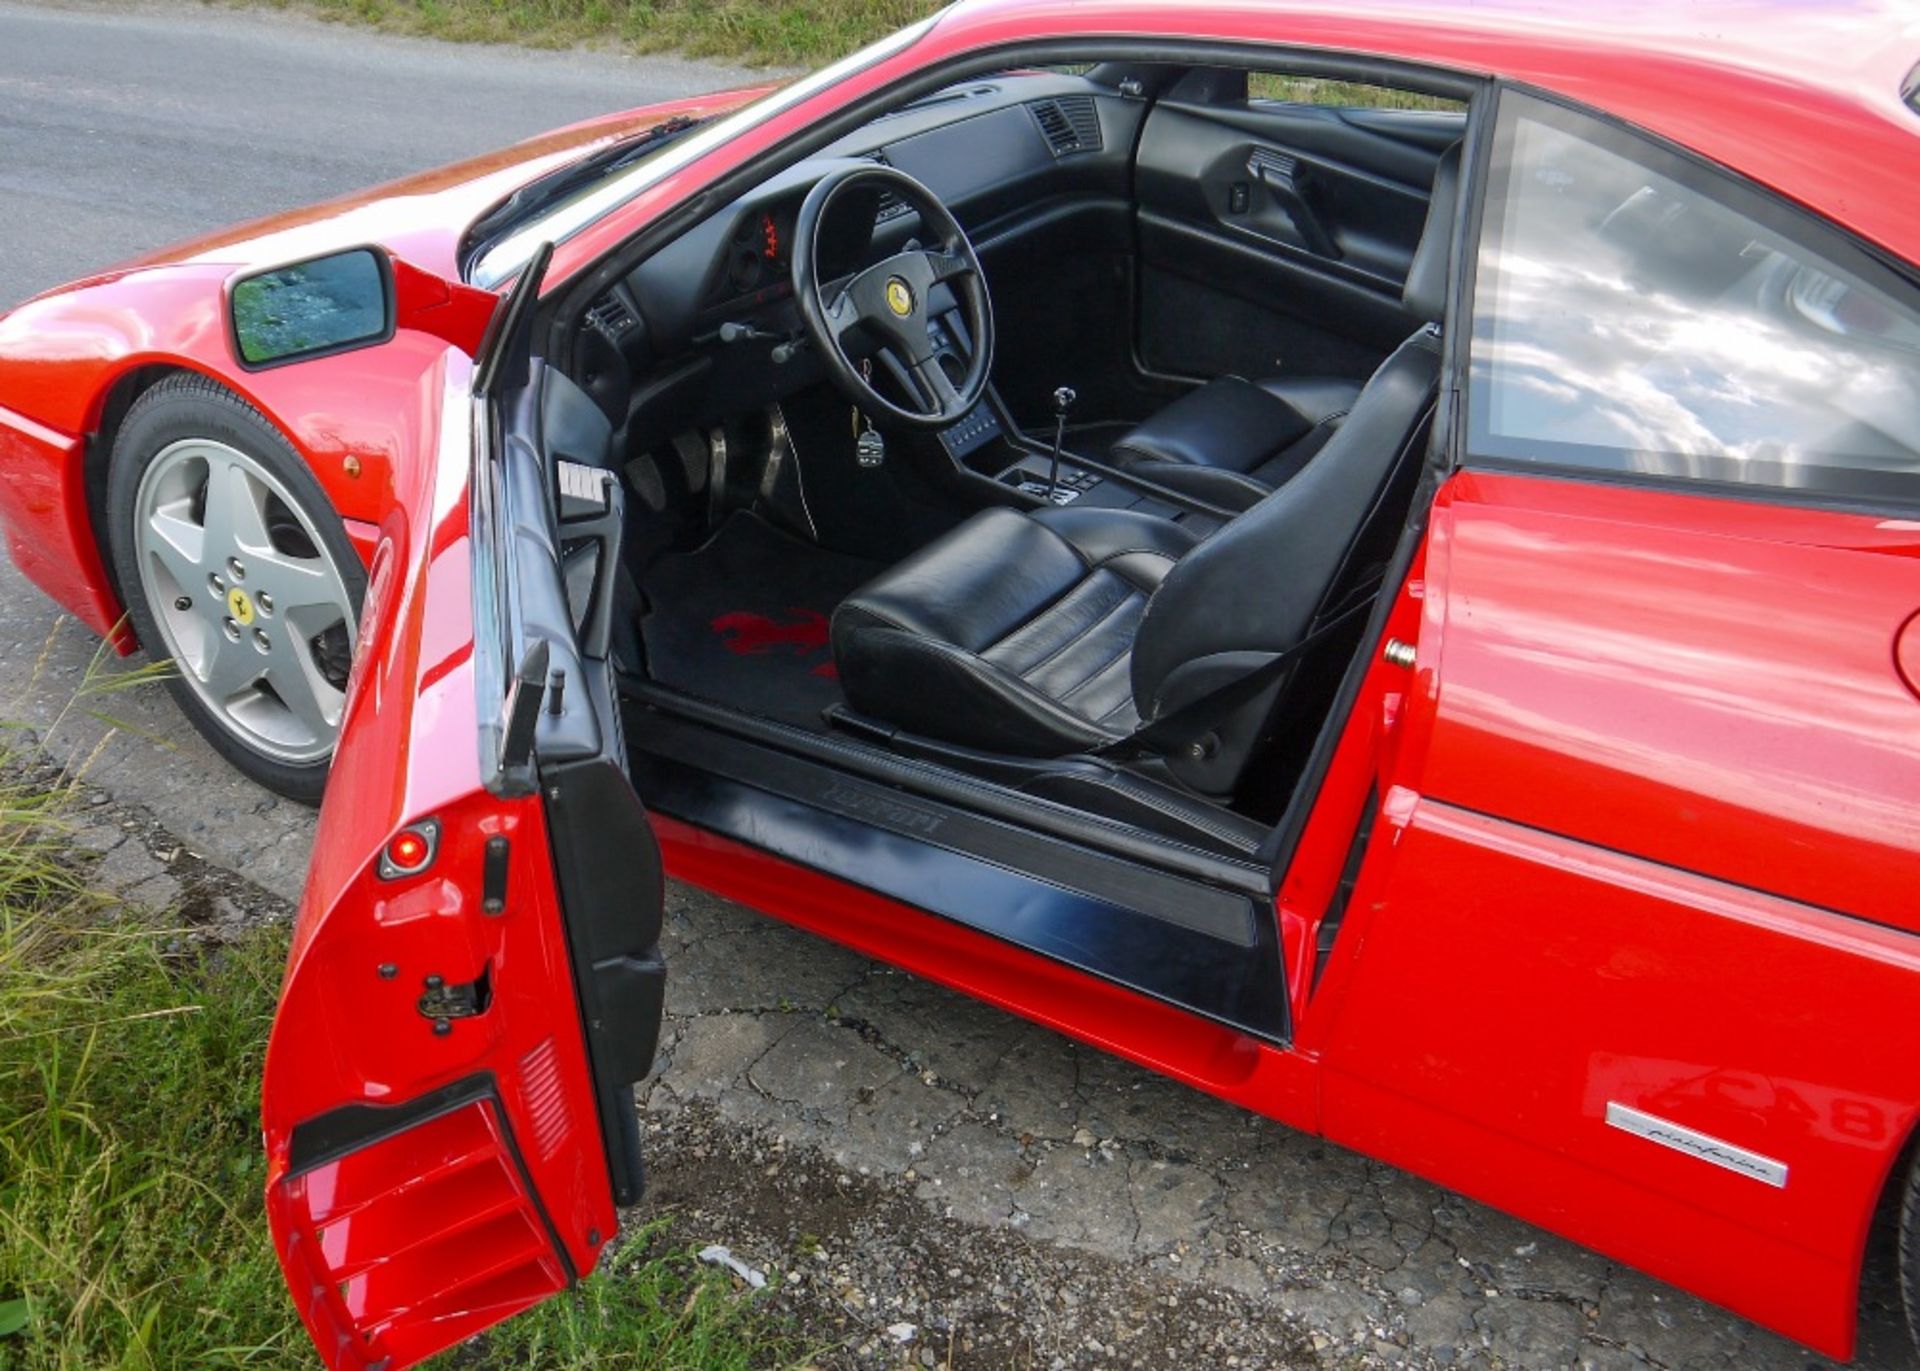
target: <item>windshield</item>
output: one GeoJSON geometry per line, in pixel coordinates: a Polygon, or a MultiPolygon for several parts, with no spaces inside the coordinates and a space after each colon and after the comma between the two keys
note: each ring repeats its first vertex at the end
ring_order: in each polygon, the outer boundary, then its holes
{"type": "Polygon", "coordinates": [[[460,257],[463,266],[522,223],[590,185],[657,154],[667,145],[703,121],[682,115],[583,155],[515,190],[472,224],[465,237],[460,257]]]}
{"type": "Polygon", "coordinates": [[[779,89],[731,115],[705,124],[660,148],[658,152],[563,197],[487,248],[471,266],[470,281],[491,290],[519,272],[542,242],[562,243],[647,189],[721,145],[854,74],[913,45],[939,20],[937,13],[846,58],[779,89]]]}

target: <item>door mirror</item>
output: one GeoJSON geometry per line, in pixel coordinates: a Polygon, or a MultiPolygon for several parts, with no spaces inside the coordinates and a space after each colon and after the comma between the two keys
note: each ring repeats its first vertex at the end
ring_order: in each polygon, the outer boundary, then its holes
{"type": "Polygon", "coordinates": [[[392,262],[384,252],[374,247],[359,247],[264,271],[233,283],[229,298],[230,323],[236,354],[245,368],[257,369],[384,342],[395,330],[395,306],[392,262]]]}

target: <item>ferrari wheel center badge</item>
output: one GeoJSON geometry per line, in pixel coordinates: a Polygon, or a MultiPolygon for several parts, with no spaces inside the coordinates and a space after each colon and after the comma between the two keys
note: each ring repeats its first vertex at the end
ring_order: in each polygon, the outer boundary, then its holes
{"type": "Polygon", "coordinates": [[[245,590],[237,586],[229,589],[227,596],[227,605],[230,616],[241,626],[251,626],[255,616],[255,609],[251,599],[245,590]]]}
{"type": "Polygon", "coordinates": [[[914,308],[914,298],[912,290],[904,280],[898,277],[892,277],[886,284],[885,292],[887,304],[894,314],[903,318],[911,314],[914,308]]]}

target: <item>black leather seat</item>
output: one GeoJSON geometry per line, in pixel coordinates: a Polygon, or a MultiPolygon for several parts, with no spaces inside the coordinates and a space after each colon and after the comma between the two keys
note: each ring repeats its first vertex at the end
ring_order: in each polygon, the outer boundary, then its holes
{"type": "Polygon", "coordinates": [[[1231,510],[1245,509],[1294,476],[1324,446],[1357,399],[1362,386],[1357,382],[1317,378],[1278,378],[1257,383],[1227,375],[1189,392],[1115,442],[1110,454],[1116,465],[1141,477],[1231,510]]]}
{"type": "Polygon", "coordinates": [[[832,640],[843,691],[854,709],[924,736],[1028,755],[1062,755],[1123,737],[1139,724],[1131,670],[1131,651],[1150,599],[1179,559],[1194,547],[1198,538],[1176,523],[1132,511],[1049,509],[1029,514],[998,507],[981,513],[876,578],[839,606],[832,619],[832,640]]]}
{"type": "MultiPolygon", "coordinates": [[[[1254,382],[1230,374],[1187,393],[1117,440],[1109,453],[1115,464],[1141,477],[1233,510],[1244,510],[1297,474],[1330,438],[1356,402],[1362,386],[1357,382],[1331,378],[1277,378],[1254,382]]],[[[1456,199],[1460,151],[1457,143],[1437,163],[1431,201],[1442,206],[1449,224],[1456,199]]],[[[1408,311],[1424,321],[1435,317],[1407,297],[1408,311]]],[[[1424,240],[1409,273],[1408,288],[1413,289],[1424,240]]]]}
{"type": "MultiPolygon", "coordinates": [[[[1202,541],[1179,525],[1128,511],[1065,508],[1023,513],[1003,508],[985,510],[853,593],[832,616],[832,643],[843,692],[855,712],[922,736],[974,748],[1032,756],[1063,756],[1095,748],[1217,693],[1301,642],[1356,579],[1383,535],[1389,547],[1404,518],[1387,494],[1405,489],[1431,414],[1441,361],[1438,321],[1444,309],[1454,202],[1451,178],[1436,193],[1406,292],[1407,306],[1428,323],[1391,355],[1362,389],[1347,416],[1288,481],[1202,541]]],[[[1283,680],[1214,721],[1205,746],[1164,760],[1179,778],[1207,793],[1228,794],[1259,743],[1283,680]]]]}

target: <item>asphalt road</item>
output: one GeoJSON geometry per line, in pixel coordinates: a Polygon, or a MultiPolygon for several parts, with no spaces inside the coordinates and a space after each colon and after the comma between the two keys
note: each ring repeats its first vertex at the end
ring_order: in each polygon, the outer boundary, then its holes
{"type": "MultiPolygon", "coordinates": [[[[0,308],[118,260],[224,224],[279,211],[490,149],[593,115],[754,80],[750,73],[682,60],[449,45],[387,37],[270,12],[226,11],[194,5],[30,7],[0,4],[0,308]]],[[[53,749],[112,779],[114,792],[167,816],[196,847],[291,899],[303,880],[312,816],[234,777],[154,688],[73,699],[92,667],[95,644],[0,558],[0,719],[43,728],[58,719],[53,749]],[[103,713],[122,725],[97,756],[103,713]]]]}
{"type": "MultiPolygon", "coordinates": [[[[1406,1176],[1277,1127],[993,1011],[701,895],[676,888],[669,915],[670,1021],[649,1109],[657,1122],[698,1106],[743,1129],[810,1147],[951,1219],[1133,1264],[1142,1272],[1229,1288],[1306,1333],[1329,1364],[1794,1368],[1825,1364],[1750,1325],[1584,1251],[1406,1176]]],[[[285,16],[188,7],[32,9],[0,2],[0,306],[137,251],[469,154],[600,112],[739,82],[746,74],[686,62],[449,46],[378,36],[285,16]]],[[[313,816],[240,780],[197,739],[159,689],[89,690],[116,668],[96,665],[97,645],[0,559],[0,721],[33,727],[46,747],[119,799],[143,807],[194,851],[287,899],[297,898],[309,850],[313,816]]],[[[118,860],[122,885],[166,891],[161,865],[128,844],[118,860]]],[[[1907,1365],[1898,1328],[1879,1318],[1864,1353],[1866,1365],[1907,1365]]]]}
{"type": "Polygon", "coordinates": [[[747,73],[683,61],[438,44],[384,37],[280,15],[187,5],[145,8],[89,4],[57,9],[0,6],[0,303],[7,303],[121,258],[223,224],[299,205],[503,145],[593,115],[747,81],[747,73]]]}

